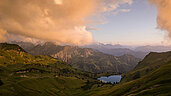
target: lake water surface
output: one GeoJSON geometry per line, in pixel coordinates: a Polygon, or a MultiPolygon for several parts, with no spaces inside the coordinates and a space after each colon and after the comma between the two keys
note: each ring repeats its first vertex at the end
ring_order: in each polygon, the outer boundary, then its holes
{"type": "Polygon", "coordinates": [[[97,79],[105,83],[108,83],[109,82],[113,84],[115,83],[119,83],[122,77],[120,76],[122,75],[112,75],[110,76],[106,77],[108,76],[103,76],[97,79]]]}

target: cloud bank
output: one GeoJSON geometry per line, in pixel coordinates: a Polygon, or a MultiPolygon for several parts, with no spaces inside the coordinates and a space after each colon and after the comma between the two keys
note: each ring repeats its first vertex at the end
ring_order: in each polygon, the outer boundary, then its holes
{"type": "Polygon", "coordinates": [[[167,30],[169,32],[169,36],[171,39],[171,0],[150,0],[150,1],[151,4],[155,4],[157,7],[158,11],[158,15],[157,19],[158,27],[159,28],[163,30],[167,30]]]}
{"type": "Polygon", "coordinates": [[[86,19],[88,18],[96,16],[103,15],[107,13],[109,14],[111,12],[115,10],[123,4],[132,4],[132,0],[0,0],[0,41],[8,40],[11,39],[7,35],[11,34],[15,36],[16,34],[16,38],[21,36],[29,38],[33,38],[47,41],[60,42],[60,43],[73,44],[80,45],[90,43],[94,40],[93,39],[92,33],[87,30],[86,26],[90,24],[94,23],[94,21],[90,19],[86,19]]]}

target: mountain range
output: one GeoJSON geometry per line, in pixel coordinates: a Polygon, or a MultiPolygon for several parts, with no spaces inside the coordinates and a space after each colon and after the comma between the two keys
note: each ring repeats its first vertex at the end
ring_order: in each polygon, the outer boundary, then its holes
{"type": "Polygon", "coordinates": [[[152,52],[146,56],[142,61],[138,63],[134,69],[129,72],[122,74],[122,78],[121,83],[112,85],[113,84],[106,84],[99,81],[95,78],[98,78],[98,74],[88,73],[90,72],[84,72],[71,67],[70,65],[66,63],[52,57],[44,55],[40,55],[34,56],[28,53],[23,49],[19,46],[14,44],[1,43],[0,46],[0,96],[170,96],[171,94],[171,90],[170,92],[171,86],[171,52],[164,52],[162,53],[152,52]]]}
{"type": "Polygon", "coordinates": [[[151,45],[143,46],[134,47],[130,46],[126,46],[118,44],[115,45],[109,44],[95,43],[93,44],[82,46],[83,47],[95,49],[101,52],[115,56],[120,56],[126,54],[132,55],[138,58],[139,58],[143,59],[145,56],[151,52],[162,52],[171,51],[171,46],[149,46],[151,45]]]}
{"type": "Polygon", "coordinates": [[[47,42],[41,45],[40,44],[36,45],[31,45],[30,43],[27,47],[26,45],[28,45],[23,42],[15,42],[19,45],[29,53],[33,55],[48,55],[63,61],[68,63],[73,67],[80,70],[96,73],[105,73],[109,72],[122,73],[127,72],[133,69],[140,60],[140,59],[135,57],[131,55],[125,54],[121,56],[114,56],[100,52],[96,50],[89,48],[81,48],[77,46],[70,46],[68,45],[64,46],[56,45],[53,43],[47,42]]]}

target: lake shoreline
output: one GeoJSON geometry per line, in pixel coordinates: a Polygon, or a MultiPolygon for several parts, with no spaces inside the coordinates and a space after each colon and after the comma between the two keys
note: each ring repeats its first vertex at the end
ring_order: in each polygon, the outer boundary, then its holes
{"type": "Polygon", "coordinates": [[[104,83],[110,83],[115,84],[120,83],[120,82],[122,78],[122,76],[120,75],[113,75],[109,76],[102,76],[99,78],[96,79],[99,80],[103,82],[104,83]]]}

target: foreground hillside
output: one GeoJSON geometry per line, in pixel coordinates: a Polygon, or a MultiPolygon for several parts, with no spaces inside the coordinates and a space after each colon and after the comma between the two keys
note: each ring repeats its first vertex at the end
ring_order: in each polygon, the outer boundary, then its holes
{"type": "Polygon", "coordinates": [[[133,80],[129,82],[122,83],[115,86],[107,89],[103,88],[97,89],[100,91],[98,92],[93,92],[96,90],[92,91],[91,91],[93,95],[94,96],[98,95],[99,96],[170,96],[171,94],[171,90],[170,92],[171,86],[171,68],[171,63],[165,63],[160,67],[154,70],[149,73],[138,79],[133,80]]]}
{"type": "Polygon", "coordinates": [[[100,84],[101,83],[92,78],[94,78],[94,74],[88,73],[83,72],[72,68],[70,65],[48,56],[33,56],[27,53],[21,48],[17,45],[11,44],[2,43],[4,44],[0,44],[0,96],[52,96],[69,96],[77,94],[79,94],[85,90],[96,84],[100,84]],[[90,81],[93,84],[89,84],[90,81]]]}
{"type": "MultiPolygon", "coordinates": [[[[82,48],[75,46],[61,46],[53,44],[48,42],[42,45],[32,46],[31,46],[29,51],[24,42],[18,42],[18,43],[21,47],[25,48],[28,53],[35,55],[49,55],[55,58],[57,58],[68,63],[73,67],[77,69],[95,73],[100,73],[104,72],[104,73],[108,72],[112,72],[121,73],[127,72],[133,69],[140,60],[140,59],[137,58],[131,55],[126,55],[120,56],[118,57],[106,54],[103,53],[89,48],[82,48]]],[[[30,43],[29,45],[31,45],[30,43]]]]}
{"type": "Polygon", "coordinates": [[[127,73],[125,77],[124,75],[122,82],[119,84],[108,89],[104,88],[100,88],[95,91],[100,90],[98,91],[100,92],[94,93],[94,91],[90,91],[92,92],[91,94],[103,96],[170,96],[171,94],[171,90],[170,92],[171,86],[171,52],[167,52],[163,53],[150,53],[143,61],[139,63],[133,71],[127,73]],[[133,74],[135,73],[133,72],[137,73],[138,70],[138,74],[133,74]],[[144,74],[144,70],[146,70],[145,73],[144,74]],[[149,70],[147,72],[147,69],[149,70]],[[104,91],[101,91],[102,90],[104,91]]]}
{"type": "Polygon", "coordinates": [[[154,70],[158,68],[164,64],[171,61],[171,52],[166,52],[160,53],[152,52],[146,56],[143,61],[139,62],[139,63],[135,68],[135,69],[128,73],[124,75],[124,77],[122,81],[123,82],[130,81],[141,77],[154,70]]]}

